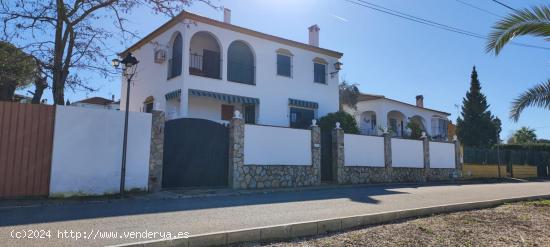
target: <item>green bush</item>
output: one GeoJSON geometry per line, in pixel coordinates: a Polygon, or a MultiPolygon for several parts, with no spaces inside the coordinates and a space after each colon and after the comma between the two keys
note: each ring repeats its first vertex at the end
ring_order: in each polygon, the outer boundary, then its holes
{"type": "Polygon", "coordinates": [[[343,111],[339,111],[334,113],[330,113],[323,117],[319,121],[319,125],[322,130],[330,130],[335,128],[336,122],[340,122],[340,126],[344,131],[345,133],[354,134],[358,134],[359,132],[355,118],[350,114],[343,111]]]}
{"type": "Polygon", "coordinates": [[[412,131],[408,137],[408,138],[413,139],[420,139],[422,135],[422,129],[420,125],[417,122],[409,121],[406,127],[412,131]]]}

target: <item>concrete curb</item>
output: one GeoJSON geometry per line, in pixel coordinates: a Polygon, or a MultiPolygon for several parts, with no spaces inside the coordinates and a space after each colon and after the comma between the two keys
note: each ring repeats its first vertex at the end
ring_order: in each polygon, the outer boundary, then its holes
{"type": "Polygon", "coordinates": [[[300,237],[314,236],[334,232],[349,230],[370,225],[374,225],[404,219],[416,217],[429,216],[435,214],[455,212],[493,207],[512,202],[537,200],[544,199],[550,199],[550,194],[510,198],[454,204],[450,204],[419,208],[371,214],[359,215],[347,217],[295,223],[231,231],[227,231],[195,235],[185,238],[181,238],[165,240],[156,240],[117,245],[113,246],[124,247],[145,247],[162,246],[195,247],[224,246],[242,243],[279,241],[292,239],[300,237]]]}

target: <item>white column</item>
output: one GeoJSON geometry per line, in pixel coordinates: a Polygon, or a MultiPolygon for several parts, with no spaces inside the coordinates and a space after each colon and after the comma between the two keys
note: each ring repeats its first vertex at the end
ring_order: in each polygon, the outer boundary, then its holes
{"type": "Polygon", "coordinates": [[[377,119],[377,125],[383,128],[389,128],[388,123],[388,118],[387,114],[389,114],[385,111],[376,111],[377,119]]]}
{"type": "Polygon", "coordinates": [[[184,87],[183,86],[180,98],[180,102],[179,117],[188,117],[189,107],[189,101],[188,88],[184,87]]]}

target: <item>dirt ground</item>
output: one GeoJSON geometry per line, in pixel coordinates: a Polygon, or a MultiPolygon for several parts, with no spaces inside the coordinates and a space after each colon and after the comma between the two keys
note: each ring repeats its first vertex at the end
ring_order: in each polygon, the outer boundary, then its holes
{"type": "Polygon", "coordinates": [[[440,246],[550,246],[550,200],[529,202],[508,204],[494,208],[438,215],[370,227],[353,231],[312,238],[295,240],[290,242],[275,243],[264,245],[273,247],[286,246],[296,247],[301,246],[440,246]]]}

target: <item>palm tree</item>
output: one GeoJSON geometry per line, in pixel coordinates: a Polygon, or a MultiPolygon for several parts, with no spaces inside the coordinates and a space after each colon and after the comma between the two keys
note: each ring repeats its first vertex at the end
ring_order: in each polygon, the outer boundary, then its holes
{"type": "MultiPolygon", "coordinates": [[[[550,6],[540,6],[527,9],[517,10],[495,24],[489,38],[486,48],[488,52],[494,52],[496,56],[500,53],[504,46],[517,36],[530,35],[544,38],[545,40],[550,41],[550,6]]],[[[518,96],[512,103],[512,107],[510,113],[510,118],[517,122],[522,111],[528,107],[538,107],[550,110],[550,79],[547,82],[539,84],[523,93],[518,96]]]]}

